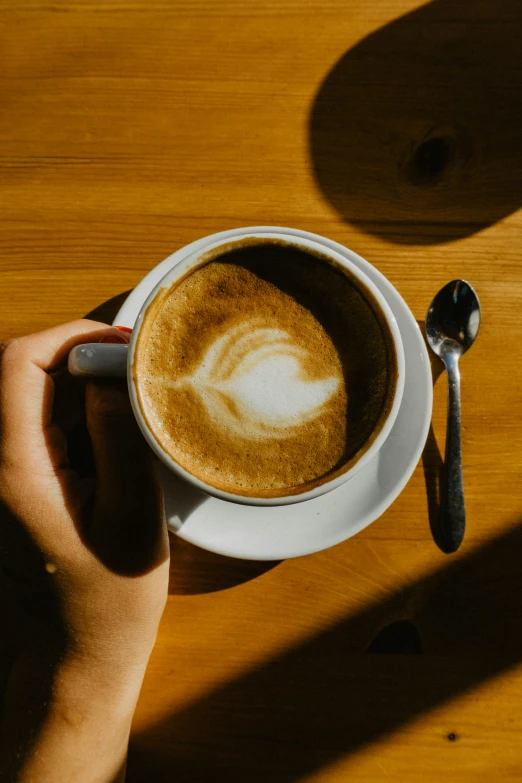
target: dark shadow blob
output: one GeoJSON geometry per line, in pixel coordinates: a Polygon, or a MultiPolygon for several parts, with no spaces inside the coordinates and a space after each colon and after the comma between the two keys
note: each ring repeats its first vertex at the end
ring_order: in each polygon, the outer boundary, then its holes
{"type": "MultiPolygon", "coordinates": [[[[439,524],[440,492],[444,463],[434,434],[433,423],[430,427],[422,456],[422,460],[427,498],[429,520],[431,532],[435,542],[441,551],[445,551],[439,524]]],[[[434,388],[438,379],[444,371],[444,366],[442,362],[429,347],[426,342],[432,373],[433,384],[434,388]]],[[[425,321],[417,320],[418,324],[424,339],[426,341],[425,321]]]]}
{"type": "Polygon", "coordinates": [[[103,323],[112,324],[113,320],[133,289],[130,289],[121,293],[102,303],[88,313],[85,318],[99,321],[103,323]]]}
{"type": "Polygon", "coordinates": [[[310,145],[314,174],[324,195],[347,222],[394,243],[430,244],[450,241],[470,235],[514,212],[522,205],[522,101],[522,3],[518,0],[436,0],[377,30],[346,53],[327,75],[316,96],[310,116],[310,145]]]}
{"type": "Polygon", "coordinates": [[[421,639],[417,629],[411,621],[407,620],[401,620],[393,623],[382,630],[371,643],[367,649],[367,653],[374,654],[422,654],[422,648],[421,639]]]}
{"type": "Polygon", "coordinates": [[[254,561],[230,558],[207,551],[193,545],[171,534],[170,539],[171,555],[169,593],[181,595],[208,593],[224,590],[249,581],[258,577],[277,566],[280,561],[254,561]]]}
{"type": "MultiPolygon", "coordinates": [[[[204,783],[222,779],[232,783],[296,783],[325,766],[353,753],[418,717],[522,662],[522,570],[519,565],[522,549],[522,525],[518,525],[466,555],[459,554],[440,569],[398,589],[387,598],[366,607],[298,645],[218,686],[214,690],[132,737],[127,780],[131,783],[146,782],[204,783]],[[380,630],[407,618],[418,630],[424,654],[366,655],[366,651],[380,630]]],[[[449,733],[459,736],[461,727],[452,725],[440,734],[441,752],[448,747],[449,733]]],[[[250,632],[258,634],[260,649],[263,644],[263,618],[250,632]]]]}
{"type": "Polygon", "coordinates": [[[430,424],[430,428],[422,456],[422,460],[424,475],[427,498],[429,522],[432,535],[435,542],[441,551],[445,551],[444,545],[439,523],[440,497],[440,492],[444,463],[436,440],[432,424],[430,424]]]}

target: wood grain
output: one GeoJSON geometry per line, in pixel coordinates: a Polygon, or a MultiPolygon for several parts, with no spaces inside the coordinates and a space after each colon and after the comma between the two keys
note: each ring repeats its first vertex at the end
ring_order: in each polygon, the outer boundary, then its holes
{"type": "Polygon", "coordinates": [[[130,781],[345,781],[516,781],[522,778],[522,653],[521,580],[522,522],[520,314],[522,310],[522,111],[520,107],[522,7],[509,0],[436,0],[423,6],[414,0],[197,0],[97,2],[0,0],[0,282],[2,339],[51,326],[96,310],[108,319],[112,306],[103,304],[134,287],[149,270],[177,248],[210,233],[238,226],[267,224],[297,227],[327,236],[360,253],[390,278],[420,321],[435,291],[451,278],[466,277],[477,289],[484,313],[479,338],[462,363],[463,442],[468,521],[466,543],[456,556],[444,557],[432,542],[428,514],[445,426],[445,375],[436,381],[432,437],[419,467],[401,496],[380,519],[352,540],[313,556],[269,565],[226,560],[173,539],[171,593],[136,715],[129,776],[130,781]],[[396,638],[387,655],[365,652],[386,627],[407,619],[417,628],[422,654],[407,653],[407,636],[396,638]],[[418,149],[433,138],[447,143],[446,154],[435,146],[418,149]]]}

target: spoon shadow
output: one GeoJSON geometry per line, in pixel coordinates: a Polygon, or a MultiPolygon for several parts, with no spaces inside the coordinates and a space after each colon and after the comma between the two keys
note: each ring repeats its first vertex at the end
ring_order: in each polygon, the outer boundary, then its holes
{"type": "MultiPolygon", "coordinates": [[[[434,541],[441,551],[444,551],[441,533],[439,525],[440,497],[440,489],[444,466],[444,462],[434,432],[433,423],[431,423],[422,456],[422,460],[428,507],[428,513],[430,528],[434,541]]],[[[433,352],[426,341],[425,320],[417,320],[418,324],[426,344],[431,367],[433,388],[445,369],[441,360],[433,352]]]]}

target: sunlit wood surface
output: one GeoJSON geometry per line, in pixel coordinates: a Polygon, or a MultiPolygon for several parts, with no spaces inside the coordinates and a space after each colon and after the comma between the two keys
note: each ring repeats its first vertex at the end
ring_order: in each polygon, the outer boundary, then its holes
{"type": "MultiPolygon", "coordinates": [[[[215,556],[173,539],[171,593],[136,715],[129,769],[129,781],[275,783],[519,781],[522,775],[522,478],[521,474],[522,160],[522,7],[518,0],[436,0],[423,6],[413,0],[54,0],[0,0],[0,280],[2,340],[84,315],[133,288],[147,272],[175,249],[213,232],[239,226],[267,224],[303,228],[342,242],[375,264],[398,289],[420,321],[433,295],[448,280],[464,276],[477,288],[484,316],[476,345],[462,361],[463,438],[469,532],[458,556],[443,556],[430,536],[429,513],[445,427],[445,375],[436,380],[432,439],[406,490],[381,518],[356,537],[326,552],[276,564],[241,562],[215,556]]],[[[116,310],[110,302],[97,311],[108,320],[116,310]]]]}

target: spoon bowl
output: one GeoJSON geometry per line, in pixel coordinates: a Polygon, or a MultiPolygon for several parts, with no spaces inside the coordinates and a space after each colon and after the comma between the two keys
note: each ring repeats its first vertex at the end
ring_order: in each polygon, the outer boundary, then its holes
{"type": "Polygon", "coordinates": [[[478,333],[480,322],[480,304],[476,293],[470,284],[463,280],[454,280],[443,287],[437,294],[429,307],[426,319],[426,336],[431,349],[443,360],[448,352],[456,353],[459,357],[471,347],[478,333]]]}

